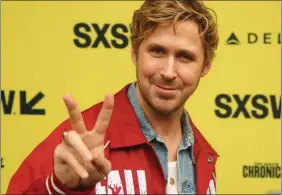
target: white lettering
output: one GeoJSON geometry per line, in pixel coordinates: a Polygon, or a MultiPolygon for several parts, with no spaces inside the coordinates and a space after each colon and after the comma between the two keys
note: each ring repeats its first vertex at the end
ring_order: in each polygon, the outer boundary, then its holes
{"type": "Polygon", "coordinates": [[[126,188],[127,194],[135,194],[135,192],[133,182],[132,171],[130,170],[124,170],[125,180],[126,184],[126,188]]]}
{"type": "MultiPolygon", "coordinates": [[[[107,186],[103,186],[100,181],[97,183],[95,187],[95,193],[98,194],[124,194],[124,191],[120,175],[118,170],[113,170],[108,174],[107,179],[107,186]]],[[[129,194],[135,194],[136,192],[134,188],[134,182],[132,172],[132,170],[124,170],[125,181],[126,187],[125,185],[126,193],[129,194]]],[[[137,170],[137,175],[140,193],[141,194],[147,194],[147,188],[145,172],[144,170],[137,170]]]]}
{"type": "Polygon", "coordinates": [[[111,171],[108,175],[108,183],[107,188],[108,194],[124,194],[124,193],[120,177],[119,171],[117,170],[113,171],[111,171]]]}
{"type": "Polygon", "coordinates": [[[145,171],[143,170],[137,170],[138,183],[139,183],[140,194],[147,194],[147,190],[146,181],[145,171]]]}
{"type": "Polygon", "coordinates": [[[95,190],[96,194],[106,194],[106,187],[101,185],[101,182],[98,182],[95,187],[95,190]]]}

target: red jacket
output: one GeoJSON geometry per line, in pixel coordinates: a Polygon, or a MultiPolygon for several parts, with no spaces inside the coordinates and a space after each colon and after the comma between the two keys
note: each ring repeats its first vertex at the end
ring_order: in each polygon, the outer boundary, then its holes
{"type": "MultiPolygon", "coordinates": [[[[23,162],[12,178],[8,187],[7,194],[20,194],[24,193],[35,194],[48,194],[46,193],[58,194],[58,192],[73,193],[87,193],[138,194],[146,193],[149,194],[165,194],[166,185],[163,170],[156,154],[152,146],[145,138],[139,125],[138,120],[127,96],[127,91],[129,84],[115,95],[115,103],[112,116],[105,138],[105,144],[110,140],[110,144],[105,150],[105,154],[112,164],[112,170],[106,178],[97,184],[93,190],[89,190],[82,192],[74,192],[69,190],[64,186],[60,182],[53,173],[53,156],[55,147],[61,142],[63,132],[72,128],[68,119],[61,124],[42,142],[33,150],[23,162]]],[[[196,181],[196,190],[197,194],[204,194],[215,190],[215,165],[218,155],[190,120],[195,139],[194,153],[195,159],[196,181]]],[[[87,129],[92,129],[94,125],[102,105],[102,102],[82,112],[85,123],[87,129]]]]}

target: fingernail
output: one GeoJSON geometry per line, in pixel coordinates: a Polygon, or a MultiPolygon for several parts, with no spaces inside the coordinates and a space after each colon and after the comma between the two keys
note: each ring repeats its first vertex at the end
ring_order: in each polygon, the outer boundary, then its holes
{"type": "Polygon", "coordinates": [[[89,175],[87,172],[83,171],[82,174],[82,178],[84,178],[84,179],[88,177],[89,175]]]}
{"type": "Polygon", "coordinates": [[[86,154],[84,158],[85,160],[85,161],[89,162],[92,161],[92,155],[88,154],[86,154]]]}

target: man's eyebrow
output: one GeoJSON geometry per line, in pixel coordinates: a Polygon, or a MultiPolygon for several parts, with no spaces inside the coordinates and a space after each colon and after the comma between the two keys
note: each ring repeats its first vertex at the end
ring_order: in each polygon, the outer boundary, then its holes
{"type": "Polygon", "coordinates": [[[190,56],[194,59],[198,59],[197,58],[196,52],[192,51],[193,50],[183,49],[179,49],[181,50],[177,50],[176,53],[179,54],[185,54],[190,56]]]}
{"type": "Polygon", "coordinates": [[[151,47],[160,47],[164,48],[166,47],[158,43],[156,43],[152,42],[154,43],[149,43],[148,46],[151,47]]]}
{"type": "MultiPolygon", "coordinates": [[[[180,50],[176,50],[176,54],[178,55],[181,54],[185,54],[190,56],[194,59],[198,58],[197,57],[196,52],[192,50],[186,49],[178,49],[180,50]]],[[[166,51],[167,47],[159,43],[153,42],[151,43],[149,43],[148,46],[150,48],[154,47],[163,48],[164,48],[166,51]]]]}

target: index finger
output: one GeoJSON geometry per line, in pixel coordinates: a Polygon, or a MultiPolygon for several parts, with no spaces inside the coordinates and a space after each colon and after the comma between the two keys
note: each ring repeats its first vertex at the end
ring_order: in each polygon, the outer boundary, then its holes
{"type": "Polygon", "coordinates": [[[87,132],[82,116],[77,104],[73,98],[72,98],[70,94],[66,94],[63,98],[64,101],[68,111],[71,123],[73,130],[74,130],[79,134],[81,134],[87,132]]]}

